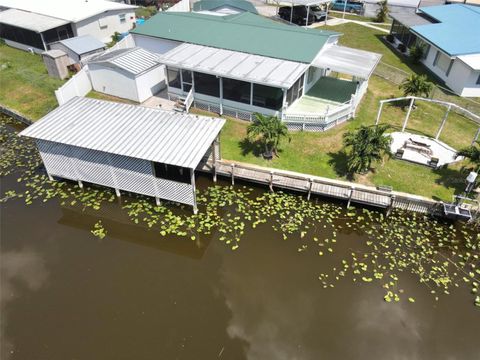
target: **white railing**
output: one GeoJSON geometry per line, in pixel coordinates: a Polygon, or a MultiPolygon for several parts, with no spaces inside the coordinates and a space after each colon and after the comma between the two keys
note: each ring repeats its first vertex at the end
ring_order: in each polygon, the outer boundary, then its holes
{"type": "Polygon", "coordinates": [[[84,66],[81,70],[62,86],[59,89],[55,90],[55,95],[57,99],[58,104],[62,105],[67,102],[71,99],[78,96],[84,96],[89,93],[92,89],[88,66],[84,66]]]}
{"type": "Polygon", "coordinates": [[[333,110],[326,110],[325,113],[316,115],[308,114],[283,114],[283,121],[290,123],[311,124],[316,124],[327,125],[343,117],[348,116],[352,113],[353,109],[353,96],[352,99],[338,107],[333,110]]]}
{"type": "Polygon", "coordinates": [[[185,110],[188,114],[190,108],[192,105],[194,101],[193,88],[191,88],[187,95],[186,99],[185,97],[185,103],[184,101],[185,106],[185,110]]]}

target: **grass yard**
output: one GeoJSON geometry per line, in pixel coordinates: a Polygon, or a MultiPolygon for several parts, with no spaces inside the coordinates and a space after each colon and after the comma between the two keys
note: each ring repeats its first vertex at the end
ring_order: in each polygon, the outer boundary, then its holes
{"type": "Polygon", "coordinates": [[[139,105],[138,103],[128,99],[125,99],[105,94],[92,90],[86,96],[86,97],[96,99],[121,103],[139,105]]]}
{"type": "Polygon", "coordinates": [[[40,55],[36,55],[23,51],[15,49],[5,45],[0,45],[0,103],[12,109],[17,111],[34,120],[38,119],[58,106],[54,93],[54,91],[64,83],[64,81],[49,77],[40,55]]]}

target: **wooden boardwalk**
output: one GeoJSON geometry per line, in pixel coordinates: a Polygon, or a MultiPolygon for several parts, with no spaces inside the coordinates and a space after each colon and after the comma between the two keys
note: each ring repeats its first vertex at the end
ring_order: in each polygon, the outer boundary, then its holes
{"type": "Polygon", "coordinates": [[[346,201],[348,207],[353,203],[387,209],[389,211],[394,208],[399,208],[411,211],[426,213],[439,212],[443,203],[414,195],[376,188],[354,183],[280,170],[222,160],[217,160],[214,167],[211,161],[201,166],[196,170],[211,173],[215,182],[217,175],[231,179],[232,186],[238,180],[267,185],[271,191],[275,189],[283,189],[297,191],[306,194],[309,200],[312,194],[346,201]]]}

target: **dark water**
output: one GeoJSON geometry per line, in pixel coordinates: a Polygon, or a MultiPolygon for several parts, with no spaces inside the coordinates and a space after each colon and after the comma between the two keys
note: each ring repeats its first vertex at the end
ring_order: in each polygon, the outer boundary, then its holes
{"type": "MultiPolygon", "coordinates": [[[[383,299],[385,292],[378,283],[354,283],[348,277],[336,283],[334,288],[323,289],[317,275],[342,259],[365,235],[345,230],[339,233],[335,253],[321,257],[315,252],[298,253],[301,238],[284,240],[266,224],[246,231],[239,249],[234,251],[218,240],[218,233],[198,241],[175,238],[164,238],[125,219],[118,204],[112,204],[100,213],[108,233],[101,241],[90,233],[99,213],[64,207],[55,201],[27,206],[18,198],[1,205],[1,359],[33,360],[98,359],[106,360],[129,359],[386,359],[480,359],[480,311],[473,306],[469,287],[461,287],[436,302],[414,275],[403,274],[401,280],[406,291],[415,296],[416,302],[386,303],[383,299]]],[[[2,185],[9,189],[17,187],[14,175],[2,179],[2,185]]],[[[205,187],[210,181],[202,177],[199,188],[205,187]]]]}

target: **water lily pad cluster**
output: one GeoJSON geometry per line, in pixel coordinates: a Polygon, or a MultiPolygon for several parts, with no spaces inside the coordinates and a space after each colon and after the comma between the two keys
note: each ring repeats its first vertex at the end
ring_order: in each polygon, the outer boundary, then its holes
{"type": "MultiPolygon", "coordinates": [[[[436,299],[462,284],[470,285],[474,304],[480,307],[480,235],[464,225],[449,224],[429,216],[395,210],[388,218],[382,212],[351,208],[347,209],[337,204],[306,200],[303,196],[264,191],[260,195],[248,187],[216,186],[211,185],[208,189],[197,193],[199,213],[194,215],[182,206],[166,203],[158,207],[152,199],[138,195],[123,198],[122,207],[133,223],[145,225],[162,236],[175,236],[186,237],[194,241],[204,236],[213,235],[233,250],[237,250],[246,231],[262,226],[270,226],[280,239],[295,241],[300,256],[313,252],[320,257],[319,262],[326,256],[335,256],[336,266],[317,275],[324,288],[333,288],[338,280],[347,279],[361,283],[376,283],[384,287],[384,301],[397,302],[403,298],[412,303],[416,300],[406,295],[401,282],[402,276],[414,276],[436,299]],[[336,250],[340,233],[355,234],[359,240],[350,246],[350,250],[337,255],[336,250]]],[[[13,153],[24,154],[26,159],[21,162],[6,160],[2,175],[7,175],[18,169],[18,180],[22,186],[21,191],[6,190],[0,196],[0,201],[8,201],[14,198],[22,198],[26,205],[54,200],[62,204],[100,210],[103,205],[115,201],[114,190],[87,186],[83,190],[74,184],[62,181],[50,181],[44,172],[39,169],[40,159],[30,142],[11,140],[15,133],[2,130],[2,147],[12,147],[13,153]]],[[[100,221],[93,226],[92,234],[103,239],[108,232],[100,221]]],[[[12,158],[8,149],[6,159],[12,158]]]]}

